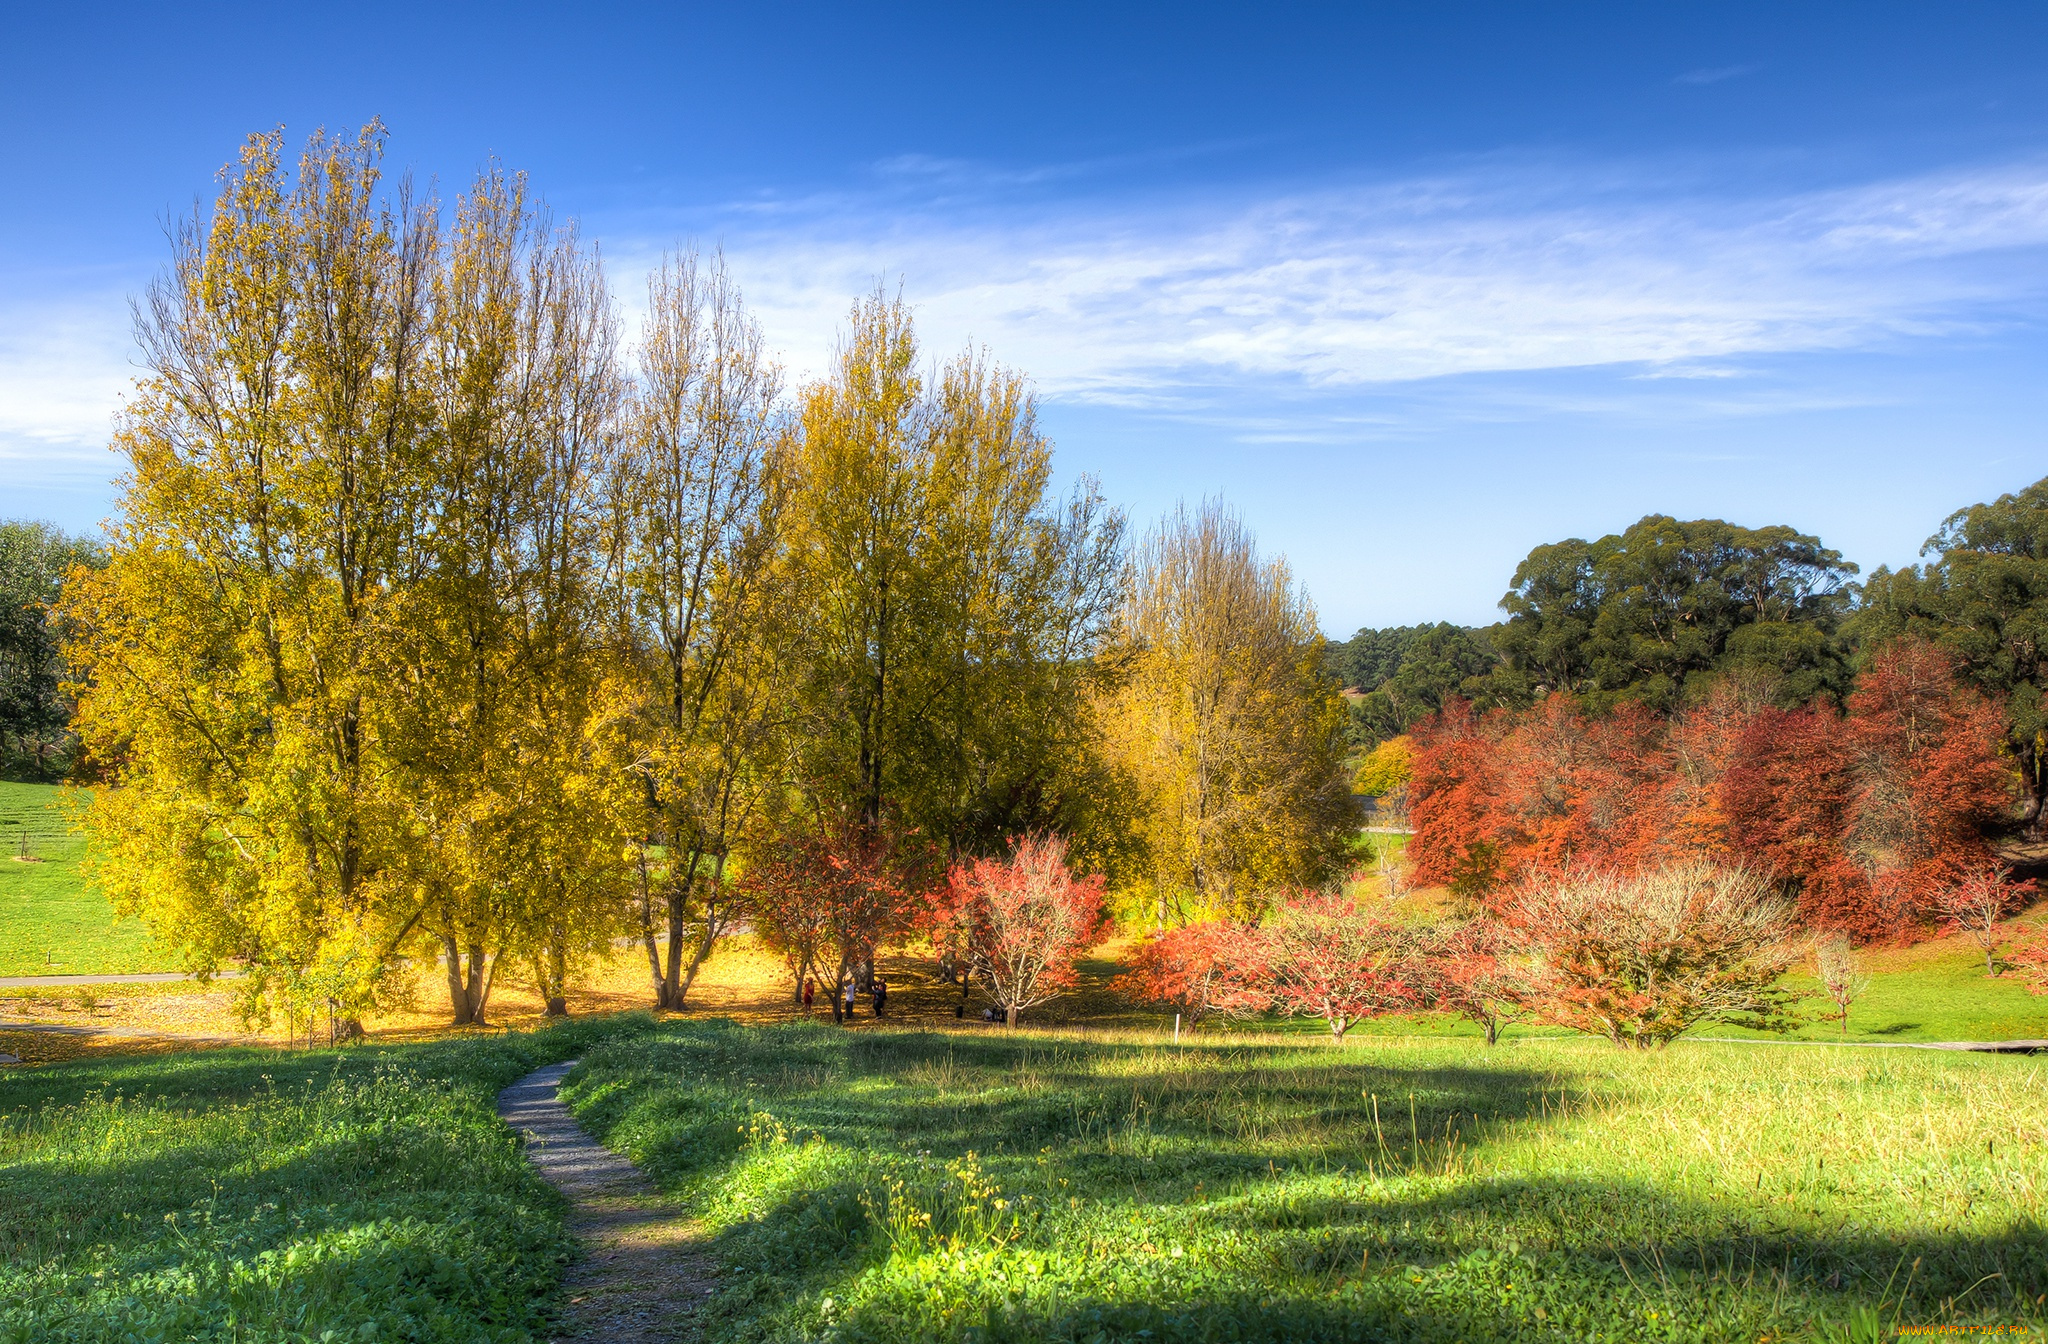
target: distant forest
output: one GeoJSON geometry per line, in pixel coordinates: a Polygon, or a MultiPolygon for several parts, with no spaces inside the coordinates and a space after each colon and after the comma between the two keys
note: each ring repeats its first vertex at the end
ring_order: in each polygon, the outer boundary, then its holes
{"type": "Polygon", "coordinates": [[[2048,479],[2020,492],[1955,513],[1927,541],[1928,564],[1858,577],[1857,565],[1789,525],[1749,529],[1721,521],[1648,516],[1618,534],[1538,546],[1517,568],[1501,604],[1506,619],[1485,628],[1439,623],[1357,631],[1349,640],[1328,642],[1325,669],[1342,685],[1362,693],[1349,699],[1348,739],[1360,751],[1402,733],[1458,696],[1482,709],[1523,709],[1559,691],[1594,713],[1632,702],[1664,715],[1703,703],[1718,683],[1735,680],[1750,700],[1783,708],[1844,701],[1873,650],[1896,635],[1913,634],[1947,650],[1964,679],[2006,706],[2007,750],[2022,774],[2029,821],[2038,814],[2043,781],[2037,757],[2043,730],[2041,685],[2048,649],[2041,609],[2048,596],[2048,479]]]}

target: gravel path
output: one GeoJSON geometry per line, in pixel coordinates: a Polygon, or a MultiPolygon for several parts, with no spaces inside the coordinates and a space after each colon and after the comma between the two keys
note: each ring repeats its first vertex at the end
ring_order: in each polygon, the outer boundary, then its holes
{"type": "Polygon", "coordinates": [[[500,1093],[497,1113],[524,1138],[526,1155],[571,1204],[567,1227],[582,1242],[583,1256],[564,1275],[562,1321],[555,1340],[648,1344],[696,1339],[696,1308],[715,1288],[715,1268],[702,1247],[697,1226],[665,1200],[632,1162],[604,1147],[583,1131],[556,1092],[575,1060],[539,1069],[500,1093]]]}
{"type": "MultiPolygon", "coordinates": [[[[0,988],[55,988],[100,985],[166,983],[196,980],[196,976],[181,972],[156,973],[61,974],[24,976],[0,976],[0,988]]],[[[234,979],[245,973],[237,968],[215,972],[213,980],[234,979]]]]}

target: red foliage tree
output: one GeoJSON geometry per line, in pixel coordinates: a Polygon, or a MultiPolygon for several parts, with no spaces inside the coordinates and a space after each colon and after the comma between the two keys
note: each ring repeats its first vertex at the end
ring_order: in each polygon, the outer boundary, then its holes
{"type": "Polygon", "coordinates": [[[1928,909],[1952,931],[1964,934],[1977,943],[1985,958],[1987,978],[1996,974],[1995,953],[2004,939],[2001,925],[2006,918],[2021,909],[2035,888],[2032,882],[2014,883],[2008,870],[2000,865],[1988,863],[1972,867],[1956,880],[1937,887],[1928,898],[1928,909]]]}
{"type": "Polygon", "coordinates": [[[1747,730],[1724,787],[1724,805],[1734,843],[1744,856],[1797,888],[1801,921],[1868,941],[1903,937],[1915,932],[1936,895],[1991,859],[1986,835],[2010,809],[2015,777],[1997,753],[2003,722],[1995,707],[1956,681],[1948,656],[1928,644],[1907,640],[1888,645],[1866,668],[1842,718],[1823,706],[1758,715],[1747,730]]]}
{"type": "Polygon", "coordinates": [[[1479,918],[1422,936],[1415,965],[1422,998],[1433,1008],[1460,1016],[1482,1027],[1487,1045],[1495,1045],[1504,1026],[1526,1015],[1531,985],[1529,974],[1514,956],[1514,942],[1508,929],[1493,918],[1479,918]]]}
{"type": "Polygon", "coordinates": [[[1411,961],[1411,943],[1404,929],[1379,913],[1362,911],[1352,900],[1336,894],[1306,893],[1280,904],[1252,940],[1265,991],[1273,1005],[1288,1014],[1321,1017],[1340,1040],[1358,1020],[1418,1006],[1423,984],[1411,961]]]}
{"type": "Polygon", "coordinates": [[[783,842],[756,857],[746,868],[738,884],[755,934],[781,959],[792,979],[794,1001],[801,1003],[804,979],[818,970],[818,964],[829,948],[831,928],[831,883],[822,879],[823,845],[806,839],[783,842]]]}
{"type": "Polygon", "coordinates": [[[1503,786],[1499,766],[1507,716],[1498,712],[1482,716],[1469,702],[1453,697],[1435,714],[1413,729],[1414,752],[1408,798],[1414,833],[1406,852],[1413,863],[1413,881],[1421,885],[1451,885],[1469,871],[1475,860],[1490,868],[1503,840],[1499,827],[1503,786]]]}
{"type": "Polygon", "coordinates": [[[1480,716],[1459,701],[1419,727],[1410,805],[1417,832],[1409,847],[1419,883],[1446,883],[1463,893],[1481,894],[1535,874],[1635,864],[1658,855],[1666,838],[1665,797],[1672,770],[1662,721],[1642,706],[1626,703],[1605,714],[1587,714],[1569,697],[1558,693],[1520,715],[1497,710],[1480,716]]]}
{"type": "Polygon", "coordinates": [[[1098,940],[1102,924],[1104,879],[1100,874],[1078,879],[1067,869],[1067,842],[1055,835],[1032,835],[1018,841],[1007,859],[974,859],[952,866],[942,901],[949,911],[948,925],[961,931],[974,970],[990,997],[1014,1028],[1022,1011],[1050,1001],[1075,983],[1074,959],[1098,940]]]}
{"type": "Polygon", "coordinates": [[[1750,721],[1724,782],[1722,803],[1733,848],[1779,881],[1797,888],[1801,923],[1868,939],[1896,933],[1896,921],[1875,905],[1866,873],[1852,862],[1842,843],[1855,815],[1856,797],[1852,753],[1842,719],[1830,707],[1817,705],[1793,711],[1765,710],[1750,721]]]}
{"type": "Polygon", "coordinates": [[[792,975],[799,999],[804,976],[831,968],[829,979],[834,1020],[843,1020],[843,988],[857,968],[871,964],[879,944],[906,927],[917,906],[916,896],[885,840],[849,830],[824,837],[800,837],[780,843],[751,867],[744,880],[756,930],[770,948],[778,952],[792,975]]]}
{"type": "Polygon", "coordinates": [[[1157,933],[1146,941],[1131,959],[1129,967],[1115,982],[1118,992],[1134,1000],[1164,1004],[1186,1014],[1192,1024],[1209,1015],[1242,1016],[1262,1010],[1271,998],[1260,990],[1254,930],[1226,921],[1205,921],[1157,933]]]}
{"type": "Polygon", "coordinates": [[[1899,640],[1888,646],[1864,673],[1848,703],[1849,740],[1856,757],[1857,794],[1854,818],[1847,839],[1851,851],[1868,866],[1891,904],[1923,909],[1938,892],[1993,861],[1985,834],[2012,809],[2016,783],[2012,768],[1997,755],[2004,728],[2002,715],[1980,695],[1958,683],[1950,655],[1921,640],[1899,640]]]}
{"type": "Polygon", "coordinates": [[[1902,937],[1922,927],[1930,899],[1990,857],[1985,837],[2010,810],[2015,776],[1997,753],[2003,723],[1997,708],[1957,682],[1948,656],[1924,642],[1899,641],[1879,651],[1841,715],[1824,703],[1790,711],[1747,704],[1742,685],[1723,682],[1702,705],[1667,720],[1629,702],[1595,714],[1559,694],[1526,711],[1479,714],[1458,701],[1417,728],[1412,805],[1417,831],[1409,849],[1419,882],[1448,884],[1460,894],[1502,894],[1530,879],[1576,871],[1643,871],[1677,862],[1757,865],[1796,894],[1803,923],[1867,940],[1902,937]]]}
{"type": "Polygon", "coordinates": [[[1726,788],[1729,772],[1740,762],[1743,743],[1759,713],[1768,711],[1755,701],[1750,686],[1736,679],[1725,678],[1717,682],[1703,703],[1672,718],[1664,747],[1670,770],[1660,803],[1663,827],[1657,857],[1660,862],[1730,863],[1733,857],[1726,788]]]}

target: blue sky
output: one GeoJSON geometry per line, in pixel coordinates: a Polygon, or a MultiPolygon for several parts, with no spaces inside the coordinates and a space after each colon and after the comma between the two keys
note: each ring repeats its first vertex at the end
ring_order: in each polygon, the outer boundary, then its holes
{"type": "Polygon", "coordinates": [[[190,208],[247,132],[389,123],[391,160],[453,195],[489,154],[528,172],[554,208],[601,241],[629,311],[649,262],[680,239],[723,248],[794,374],[818,371],[850,299],[880,277],[903,285],[934,353],[978,340],[1037,380],[1064,476],[1090,471],[1143,524],[1182,497],[1223,496],[1296,568],[1331,631],[1424,619],[1488,622],[1517,560],[1535,543],[1617,530],[1647,512],[1799,525],[1866,566],[1907,563],[1946,513],[2048,475],[2048,6],[2025,4],[1006,6],[608,6],[64,7],[7,4],[0,64],[0,512],[89,528],[111,510],[117,466],[104,442],[132,370],[126,304],[164,261],[163,218],[190,208]]]}

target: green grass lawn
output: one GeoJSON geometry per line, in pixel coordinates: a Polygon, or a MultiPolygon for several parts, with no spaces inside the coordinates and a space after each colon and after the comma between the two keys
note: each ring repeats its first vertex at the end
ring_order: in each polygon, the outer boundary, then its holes
{"type": "Polygon", "coordinates": [[[379,1049],[285,1053],[240,1049],[86,1061],[0,1074],[0,1343],[68,1341],[528,1341],[546,1326],[553,1289],[572,1249],[562,1230],[560,1201],[522,1159],[515,1139],[494,1116],[495,1092],[538,1065],[575,1054],[595,1035],[644,1028],[645,1019],[609,1019],[536,1032],[379,1049]]]}
{"type": "Polygon", "coordinates": [[[175,954],[159,946],[139,919],[118,919],[104,897],[85,889],[78,866],[85,842],[69,832],[58,786],[0,782],[0,975],[95,974],[179,969],[175,954]],[[19,861],[24,849],[35,862],[19,861]]]}
{"type": "Polygon", "coordinates": [[[1862,1050],[1781,1050],[1692,1043],[1638,1056],[1587,1041],[1352,1043],[1206,1038],[1177,1049],[1130,1035],[748,1028],[706,1021],[592,1047],[566,1093],[587,1126],[697,1208],[729,1270],[708,1318],[711,1340],[1878,1340],[1894,1325],[2042,1323],[2048,1286],[2048,1060],[1862,1050]]]}

